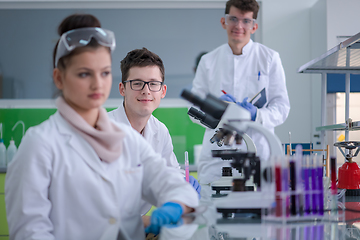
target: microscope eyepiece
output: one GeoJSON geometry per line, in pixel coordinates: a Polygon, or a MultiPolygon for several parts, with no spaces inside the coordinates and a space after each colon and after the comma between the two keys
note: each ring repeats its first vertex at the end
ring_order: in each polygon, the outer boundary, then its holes
{"type": "Polygon", "coordinates": [[[190,91],[186,89],[184,89],[181,94],[181,98],[182,97],[200,108],[202,111],[211,116],[217,120],[220,120],[228,105],[228,104],[214,96],[210,94],[207,95],[205,99],[203,99],[198,96],[194,94],[190,91]]]}
{"type": "Polygon", "coordinates": [[[217,126],[219,122],[220,121],[216,119],[211,116],[200,111],[193,107],[191,107],[188,111],[188,115],[196,119],[200,120],[201,123],[208,127],[212,129],[215,129],[217,126]]]}
{"type": "Polygon", "coordinates": [[[181,94],[181,97],[187,100],[197,106],[201,107],[203,102],[203,99],[202,99],[198,96],[192,93],[190,90],[184,89],[181,94]]]}

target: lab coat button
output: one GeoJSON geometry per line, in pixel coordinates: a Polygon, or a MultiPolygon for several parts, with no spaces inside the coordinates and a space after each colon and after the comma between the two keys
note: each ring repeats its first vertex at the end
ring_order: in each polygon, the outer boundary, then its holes
{"type": "Polygon", "coordinates": [[[116,223],[116,219],[114,218],[110,218],[109,221],[110,224],[115,224],[116,223]]]}

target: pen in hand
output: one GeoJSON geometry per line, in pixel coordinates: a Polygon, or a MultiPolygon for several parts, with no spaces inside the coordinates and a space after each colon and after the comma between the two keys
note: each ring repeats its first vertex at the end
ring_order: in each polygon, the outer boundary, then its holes
{"type": "MultiPolygon", "coordinates": [[[[232,96],[230,95],[227,96],[230,100],[231,99],[232,102],[236,103],[236,102],[232,96]]],[[[227,92],[223,90],[220,91],[225,94],[226,95],[227,95],[227,92]]],[[[224,99],[223,98],[223,100],[224,100],[224,99]]]]}

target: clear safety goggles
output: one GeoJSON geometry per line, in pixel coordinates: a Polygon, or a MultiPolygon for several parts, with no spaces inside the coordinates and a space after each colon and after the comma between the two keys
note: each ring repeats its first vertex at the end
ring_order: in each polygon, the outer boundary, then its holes
{"type": "Polygon", "coordinates": [[[255,19],[243,18],[241,19],[234,16],[232,16],[228,14],[226,14],[225,17],[225,24],[231,26],[236,26],[240,23],[241,26],[245,29],[252,29],[256,21],[255,19]]]}
{"type": "Polygon", "coordinates": [[[116,45],[114,33],[112,31],[96,27],[89,27],[87,28],[81,28],[68,31],[63,34],[60,38],[59,43],[57,49],[55,61],[55,67],[57,67],[58,62],[60,58],[67,55],[76,48],[85,46],[89,44],[93,37],[100,45],[110,48],[113,53],[116,45]]]}

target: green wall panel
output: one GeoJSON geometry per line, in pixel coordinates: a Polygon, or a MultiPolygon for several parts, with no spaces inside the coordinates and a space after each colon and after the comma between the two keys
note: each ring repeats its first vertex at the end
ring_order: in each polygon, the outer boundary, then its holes
{"type": "Polygon", "coordinates": [[[201,144],[205,129],[199,125],[192,122],[187,114],[188,108],[157,108],[153,113],[153,115],[166,125],[169,130],[173,142],[174,148],[174,152],[177,157],[179,163],[184,165],[184,154],[185,150],[188,151],[189,157],[189,163],[193,165],[194,159],[194,151],[193,146],[197,144],[201,144]]]}
{"type": "MultiPolygon", "coordinates": [[[[184,152],[188,150],[190,163],[191,165],[194,161],[193,153],[194,155],[193,146],[196,144],[201,144],[205,128],[202,127],[192,122],[187,115],[187,108],[159,108],[154,111],[154,116],[156,117],[168,127],[174,146],[174,152],[176,155],[180,164],[184,164],[184,152]]],[[[17,121],[22,120],[25,125],[25,132],[29,127],[37,125],[49,118],[49,116],[56,112],[56,109],[0,109],[0,123],[3,123],[3,140],[7,148],[12,137],[15,141],[15,145],[19,146],[22,136],[22,127],[20,124],[12,131],[13,126],[15,125],[17,121]]],[[[108,111],[109,111],[115,108],[109,108],[108,111]]]]}
{"type": "MultiPolygon", "coordinates": [[[[6,218],[5,198],[4,192],[5,178],[6,174],[4,173],[0,173],[0,236],[2,235],[8,235],[8,226],[6,218]]],[[[6,237],[2,238],[0,237],[0,240],[3,239],[7,239],[6,237]]]]}
{"type": "Polygon", "coordinates": [[[5,185],[5,178],[6,174],[4,173],[0,173],[0,194],[6,192],[4,191],[5,185]]]}
{"type": "Polygon", "coordinates": [[[13,137],[17,146],[19,145],[22,137],[22,133],[23,129],[20,123],[12,132],[12,128],[13,128],[17,121],[22,120],[25,126],[25,132],[29,127],[37,125],[49,118],[49,116],[56,112],[56,109],[0,109],[0,123],[3,123],[3,137],[6,147],[8,147],[10,141],[13,137]]]}
{"type": "Polygon", "coordinates": [[[0,235],[8,235],[8,225],[6,217],[5,200],[5,196],[4,194],[0,194],[0,235]]]}

